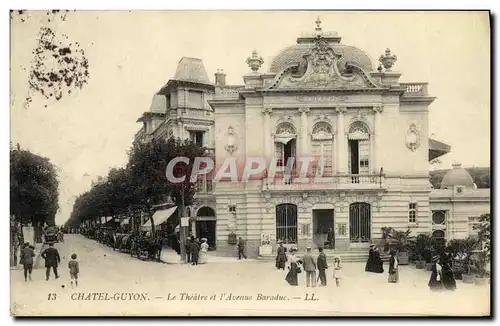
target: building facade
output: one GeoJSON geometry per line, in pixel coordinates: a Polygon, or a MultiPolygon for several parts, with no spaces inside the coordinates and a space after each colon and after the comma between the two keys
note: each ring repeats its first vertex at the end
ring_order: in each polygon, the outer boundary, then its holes
{"type": "Polygon", "coordinates": [[[381,228],[387,226],[402,230],[411,229],[413,234],[434,232],[435,236],[458,237],[466,233],[463,225],[470,215],[478,216],[477,211],[489,210],[489,193],[463,184],[462,195],[456,193],[461,181],[451,177],[449,189],[432,190],[429,181],[429,161],[450,151],[449,146],[428,138],[428,113],[434,98],[428,94],[428,86],[426,82],[400,83],[401,73],[392,70],[397,58],[388,49],[379,58],[380,66],[376,67],[367,53],[353,46],[345,45],[337,34],[323,32],[318,21],[314,33],[299,37],[295,44],[282,50],[272,59],[267,72],[259,72],[264,60],[255,52],[246,60],[251,72],[243,76],[243,85],[226,85],[224,72],[220,70],[215,74],[215,83],[211,83],[200,59],[183,57],[180,61],[175,76],[155,96],[150,110],[139,119],[144,127],[136,134],[135,141],[147,141],[152,138],[169,137],[188,138],[210,149],[215,159],[217,170],[226,170],[228,162],[234,161],[240,178],[250,158],[265,158],[267,167],[248,181],[233,182],[225,179],[212,184],[212,175],[204,176],[200,183],[195,205],[189,208],[192,232],[201,237],[207,237],[220,255],[235,255],[234,236],[246,239],[248,256],[258,256],[262,238],[269,239],[275,250],[278,239],[301,250],[307,245],[324,246],[329,229],[334,231],[333,247],[340,252],[366,248],[381,237],[381,228]],[[481,207],[475,208],[467,204],[464,210],[461,205],[472,201],[481,207]],[[450,222],[457,215],[458,220],[450,222]]]}

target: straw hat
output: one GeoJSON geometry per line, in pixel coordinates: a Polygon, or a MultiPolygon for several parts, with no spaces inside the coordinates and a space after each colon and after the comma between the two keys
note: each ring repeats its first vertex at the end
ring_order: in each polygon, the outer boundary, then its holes
{"type": "Polygon", "coordinates": [[[432,261],[435,262],[439,261],[440,257],[439,255],[435,255],[432,257],[432,261]]]}

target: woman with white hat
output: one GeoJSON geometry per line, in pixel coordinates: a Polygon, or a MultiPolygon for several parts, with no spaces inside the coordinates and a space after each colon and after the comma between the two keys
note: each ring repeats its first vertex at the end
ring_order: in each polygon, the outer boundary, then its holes
{"type": "Polygon", "coordinates": [[[288,268],[290,270],[289,271],[286,276],[285,280],[292,286],[298,286],[298,273],[301,273],[301,270],[300,263],[295,255],[297,251],[297,248],[293,247],[291,248],[290,249],[290,255],[289,260],[290,264],[288,268]]]}
{"type": "Polygon", "coordinates": [[[428,283],[428,285],[431,291],[438,291],[442,290],[443,286],[442,277],[442,267],[440,263],[439,264],[440,257],[439,255],[435,255],[432,259],[433,263],[431,270],[431,274],[430,279],[428,283]]]}
{"type": "Polygon", "coordinates": [[[201,239],[202,243],[200,246],[200,251],[199,255],[198,264],[206,264],[208,259],[207,253],[208,251],[209,246],[207,243],[207,239],[205,238],[203,238],[201,239]]]}

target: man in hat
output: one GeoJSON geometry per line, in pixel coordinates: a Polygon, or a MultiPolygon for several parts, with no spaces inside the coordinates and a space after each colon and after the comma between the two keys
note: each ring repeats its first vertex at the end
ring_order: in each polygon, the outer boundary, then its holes
{"type": "Polygon", "coordinates": [[[278,241],[279,246],[277,249],[276,264],[276,268],[279,269],[285,269],[285,265],[287,261],[286,250],[286,249],[283,245],[282,241],[278,241]]]}
{"type": "Polygon", "coordinates": [[[442,273],[442,267],[439,263],[440,257],[439,255],[434,255],[432,259],[433,264],[431,270],[431,274],[430,279],[428,283],[428,285],[431,291],[439,291],[443,288],[442,273]]]}
{"type": "Polygon", "coordinates": [[[319,271],[319,278],[321,282],[321,286],[327,286],[326,269],[328,268],[327,259],[322,247],[320,247],[319,249],[318,247],[319,253],[319,254],[317,258],[317,267],[319,271]]]}
{"type": "Polygon", "coordinates": [[[311,248],[309,245],[306,249],[306,254],[303,256],[302,261],[304,269],[306,273],[306,286],[309,287],[311,286],[314,287],[316,286],[316,264],[314,260],[311,255],[311,248]]]}

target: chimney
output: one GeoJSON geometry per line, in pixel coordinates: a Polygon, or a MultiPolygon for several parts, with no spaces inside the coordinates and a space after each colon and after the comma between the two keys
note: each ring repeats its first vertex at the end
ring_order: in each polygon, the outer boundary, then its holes
{"type": "Polygon", "coordinates": [[[216,73],[215,74],[215,84],[219,86],[225,86],[226,84],[226,83],[225,79],[226,75],[222,69],[218,69],[216,73]]]}

